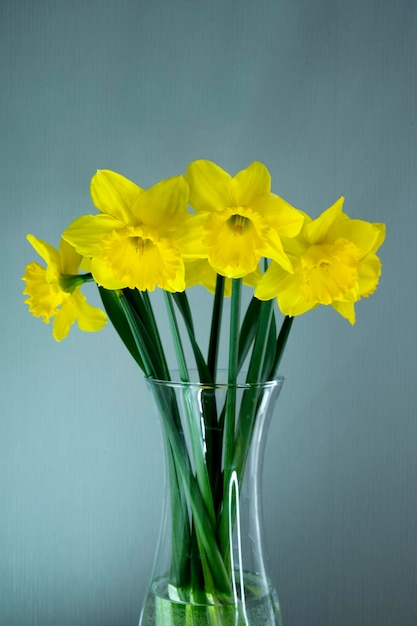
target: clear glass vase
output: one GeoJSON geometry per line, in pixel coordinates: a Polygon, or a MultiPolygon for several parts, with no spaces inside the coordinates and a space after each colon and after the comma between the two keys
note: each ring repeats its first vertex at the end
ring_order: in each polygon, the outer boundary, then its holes
{"type": "Polygon", "coordinates": [[[282,626],[279,602],[266,571],[263,549],[262,514],[262,468],[266,436],[271,416],[283,382],[282,378],[263,383],[231,385],[157,381],[149,379],[148,383],[161,424],[165,447],[166,483],[163,517],[152,577],[142,608],[139,626],[282,626]]]}

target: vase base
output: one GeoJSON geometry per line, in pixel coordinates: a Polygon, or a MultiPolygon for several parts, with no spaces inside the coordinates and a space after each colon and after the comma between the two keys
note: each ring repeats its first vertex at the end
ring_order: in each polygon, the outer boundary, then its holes
{"type": "Polygon", "coordinates": [[[169,587],[167,578],[157,578],[152,584],[148,592],[144,605],[139,626],[282,626],[279,604],[275,591],[270,587],[265,594],[257,582],[257,576],[249,573],[245,578],[245,601],[238,597],[236,604],[200,604],[184,602],[172,599],[168,592],[169,587]]]}

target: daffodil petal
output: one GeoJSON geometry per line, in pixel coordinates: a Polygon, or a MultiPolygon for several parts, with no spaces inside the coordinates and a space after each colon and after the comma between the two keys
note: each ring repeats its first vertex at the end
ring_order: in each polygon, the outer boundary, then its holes
{"type": "MultiPolygon", "coordinates": [[[[185,262],[185,276],[186,288],[198,285],[205,287],[208,290],[213,293],[215,292],[217,279],[217,274],[206,259],[199,259],[185,262]]],[[[224,282],[224,296],[228,298],[231,294],[231,289],[232,283],[231,279],[226,278],[224,282]]]]}
{"type": "Polygon", "coordinates": [[[191,260],[193,259],[206,258],[208,254],[207,244],[206,246],[203,241],[204,237],[204,230],[209,214],[205,213],[198,213],[200,214],[187,215],[181,228],[173,234],[173,240],[176,246],[180,251],[184,259],[191,260]]]}
{"type": "Polygon", "coordinates": [[[384,242],[385,241],[386,233],[386,225],[382,223],[373,223],[373,226],[377,229],[378,233],[378,234],[373,247],[369,250],[369,253],[375,253],[384,242]]]}
{"type": "Polygon", "coordinates": [[[358,278],[358,292],[360,297],[367,297],[372,294],[376,290],[381,272],[382,267],[379,258],[373,254],[369,254],[359,263],[358,278]]]}
{"type": "Polygon", "coordinates": [[[79,270],[83,272],[91,272],[91,258],[89,257],[82,257],[81,260],[79,267],[79,270]]]}
{"type": "Polygon", "coordinates": [[[336,301],[332,303],[332,307],[343,317],[349,321],[353,326],[356,320],[355,311],[353,302],[336,301]]]}
{"type": "Polygon", "coordinates": [[[85,332],[94,332],[99,331],[103,328],[107,321],[107,316],[100,308],[89,305],[86,298],[78,288],[73,293],[71,298],[73,306],[76,308],[76,316],[79,329],[85,332]]]}
{"type": "Polygon", "coordinates": [[[60,342],[67,336],[73,323],[77,321],[79,327],[82,331],[89,332],[93,332],[101,330],[107,321],[107,317],[103,311],[96,307],[89,305],[84,295],[80,291],[78,287],[63,303],[54,320],[53,329],[53,336],[56,341],[60,342]]]}
{"type": "Polygon", "coordinates": [[[42,240],[35,237],[31,234],[28,234],[26,238],[35,250],[43,259],[48,265],[52,264],[58,269],[60,261],[59,251],[52,246],[48,243],[42,240]]]}
{"type": "Polygon", "coordinates": [[[239,206],[243,205],[250,206],[256,197],[263,194],[267,194],[270,190],[271,186],[271,177],[269,171],[262,163],[255,161],[245,169],[238,172],[231,182],[231,187],[234,201],[233,204],[239,206]]]}
{"type": "Polygon", "coordinates": [[[91,197],[94,204],[100,211],[126,223],[131,220],[131,208],[137,198],[143,191],[139,186],[123,176],[110,170],[98,170],[91,180],[90,189],[91,197]]]}
{"type": "Polygon", "coordinates": [[[276,231],[271,228],[264,236],[264,245],[262,249],[262,256],[276,261],[285,270],[290,273],[293,273],[293,269],[292,264],[288,256],[284,251],[282,243],[276,231]]]}
{"type": "Polygon", "coordinates": [[[132,208],[133,213],[139,222],[150,226],[158,230],[160,234],[168,232],[181,225],[187,215],[188,196],[189,194],[188,186],[183,176],[178,176],[161,181],[138,196],[132,208]]]}
{"type": "Polygon", "coordinates": [[[345,238],[353,242],[361,251],[363,257],[370,252],[375,252],[383,242],[385,234],[385,226],[382,224],[375,224],[360,220],[350,219],[341,219],[328,230],[327,238],[334,241],[340,238],[345,238]]]}
{"type": "Polygon", "coordinates": [[[275,298],[282,287],[289,274],[276,262],[271,262],[267,270],[260,279],[256,287],[254,295],[261,300],[269,300],[275,298]]]}
{"type": "Polygon", "coordinates": [[[318,243],[324,241],[329,230],[340,217],[342,214],[342,210],[344,199],[342,196],[329,208],[325,211],[317,218],[306,225],[303,230],[303,234],[306,240],[311,244],[318,243]]]}
{"type": "Polygon", "coordinates": [[[198,160],[189,164],[186,174],[186,179],[190,189],[190,204],[196,212],[221,211],[233,204],[233,199],[230,192],[230,184],[232,179],[230,175],[213,162],[205,160],[198,160]]]}
{"type": "Polygon", "coordinates": [[[66,338],[69,332],[71,327],[76,319],[77,312],[71,297],[69,297],[66,301],[62,303],[61,308],[57,312],[55,319],[54,317],[53,330],[52,334],[55,340],[59,342],[66,338]]]}
{"type": "Polygon", "coordinates": [[[77,274],[80,264],[82,257],[70,243],[63,239],[61,239],[60,246],[60,273],[65,274],[77,274]]]}
{"type": "Polygon", "coordinates": [[[104,287],[105,289],[112,290],[121,289],[127,287],[127,283],[126,279],[116,278],[111,268],[104,262],[98,257],[94,257],[91,259],[90,270],[94,279],[98,285],[104,287]]]}
{"type": "Polygon", "coordinates": [[[305,221],[305,214],[293,207],[281,197],[271,193],[258,196],[252,203],[252,208],[261,214],[274,229],[279,233],[280,237],[294,237],[299,234],[305,221]]]}
{"type": "Polygon", "coordinates": [[[288,275],[282,284],[282,290],[277,297],[278,305],[282,313],[292,317],[304,314],[306,312],[314,308],[319,305],[315,301],[306,299],[299,290],[302,283],[302,276],[301,271],[298,267],[294,273],[294,277],[293,281],[288,275]]]}
{"type": "Polygon", "coordinates": [[[315,307],[316,303],[306,300],[303,296],[300,290],[303,279],[302,271],[300,266],[296,266],[294,274],[290,274],[284,270],[277,263],[272,262],[255,289],[254,296],[261,300],[269,300],[277,296],[278,305],[281,311],[284,315],[295,316],[300,315],[315,307]]]}
{"type": "Polygon", "coordinates": [[[205,287],[211,292],[215,292],[216,278],[217,275],[206,259],[198,259],[185,262],[185,277],[186,289],[197,285],[201,285],[205,287]]]}
{"type": "Polygon", "coordinates": [[[109,215],[101,214],[96,215],[87,215],[77,218],[64,232],[62,236],[64,240],[71,244],[81,256],[92,257],[97,255],[101,252],[99,245],[102,239],[113,231],[123,228],[124,224],[109,215]]]}

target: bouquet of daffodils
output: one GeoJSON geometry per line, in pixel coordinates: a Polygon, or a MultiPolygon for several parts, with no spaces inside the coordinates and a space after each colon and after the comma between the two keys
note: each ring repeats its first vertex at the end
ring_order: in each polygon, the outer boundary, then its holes
{"type": "MultiPolygon", "coordinates": [[[[213,162],[198,159],[189,165],[185,174],[164,180],[145,190],[116,172],[100,169],[91,180],[91,198],[98,212],[79,217],[63,232],[59,250],[29,234],[28,240],[47,265],[30,262],[23,277],[30,313],[48,323],[53,319],[53,336],[58,341],[64,340],[75,320],[82,331],[99,331],[109,319],[147,378],[168,382],[172,377],[149,295],[157,288],[163,291],[181,381],[190,381],[190,369],[184,345],[187,340],[200,383],[207,385],[216,383],[224,298],[231,297],[228,325],[227,384],[235,385],[243,365],[247,364],[246,382],[258,384],[275,379],[280,361],[294,318],[320,305],[329,305],[351,323],[355,323],[355,303],[375,292],[382,271],[377,252],[385,237],[385,225],[350,218],[343,210],[343,197],[314,220],[271,191],[271,176],[263,164],[254,162],[233,177],[213,162]],[[186,290],[197,284],[213,292],[209,344],[205,350],[196,334],[186,290]],[[81,290],[85,282],[96,282],[105,312],[88,304],[81,290]],[[244,311],[242,295],[243,286],[253,293],[244,311]]],[[[203,458],[192,471],[186,463],[182,440],[175,433],[175,407],[173,417],[165,416],[176,474],[194,486],[192,472],[196,472],[195,496],[191,503],[191,518],[187,541],[179,560],[189,551],[189,537],[195,534],[206,590],[227,592],[227,555],[221,545],[227,530],[223,517],[226,492],[217,493],[203,458]]],[[[245,459],[254,425],[243,434],[233,412],[237,409],[229,395],[222,420],[223,439],[217,443],[218,468],[229,459],[245,459]]],[[[184,588],[186,584],[179,573],[176,580],[177,589],[184,588]]],[[[173,510],[181,510],[182,502],[173,497],[173,510]]],[[[244,460],[233,464],[243,474],[244,460]]],[[[168,414],[166,398],[158,398],[168,414]]]]}
{"type": "MultiPolygon", "coordinates": [[[[53,318],[53,336],[58,341],[64,340],[75,320],[82,331],[99,331],[106,322],[106,313],[89,305],[80,290],[84,282],[95,281],[99,288],[105,309],[125,343],[147,375],[161,376],[163,363],[148,353],[149,339],[158,339],[148,293],[160,288],[165,295],[173,328],[175,324],[174,302],[184,319],[199,363],[202,354],[195,340],[191,314],[187,304],[186,289],[199,284],[214,292],[212,327],[207,371],[214,375],[223,297],[232,295],[232,313],[230,333],[231,360],[236,361],[239,339],[247,345],[268,317],[261,334],[272,335],[275,300],[284,318],[286,333],[292,318],[320,305],[330,305],[351,323],[355,323],[354,303],[376,291],[382,265],[376,254],[385,237],[385,225],[349,218],[343,211],[343,197],[314,220],[271,191],[271,176],[263,164],[256,161],[233,177],[213,162],[198,159],[187,167],[186,174],[163,180],[146,190],[113,171],[99,170],[91,180],[91,198],[99,213],[80,216],[63,233],[59,250],[32,235],[26,237],[46,264],[46,268],[35,262],[28,264],[23,278],[29,311],[47,323],[53,318]],[[255,290],[244,322],[245,333],[238,326],[242,282],[255,290]]],[[[273,358],[274,367],[262,373],[266,378],[274,376],[278,358],[273,358]]],[[[156,340],[151,352],[158,348],[158,356],[162,358],[162,348],[156,340]]]]}

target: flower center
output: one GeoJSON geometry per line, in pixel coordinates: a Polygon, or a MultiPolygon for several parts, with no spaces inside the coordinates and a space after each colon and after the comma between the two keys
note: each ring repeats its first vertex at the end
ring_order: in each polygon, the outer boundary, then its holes
{"type": "Polygon", "coordinates": [[[236,213],[231,216],[227,221],[228,226],[232,231],[234,235],[242,235],[244,231],[245,227],[247,227],[250,220],[246,217],[245,217],[240,214],[236,213]]]}
{"type": "Polygon", "coordinates": [[[357,282],[358,272],[358,264],[361,252],[353,243],[343,239],[339,239],[335,243],[329,244],[312,245],[306,250],[301,259],[303,274],[303,281],[301,288],[303,296],[316,303],[325,304],[330,304],[335,301],[348,297],[348,292],[354,288],[357,282]]]}
{"type": "Polygon", "coordinates": [[[114,278],[132,289],[136,288],[142,291],[147,290],[153,291],[158,286],[169,291],[181,291],[185,288],[184,281],[184,267],[180,253],[169,241],[159,237],[155,230],[145,225],[138,226],[127,226],[104,237],[100,245],[101,251],[100,259],[111,272],[114,278]]]}
{"type": "Polygon", "coordinates": [[[153,244],[152,240],[148,238],[138,237],[132,237],[130,241],[131,245],[133,245],[135,252],[140,256],[146,253],[153,245],[153,244]]]}

